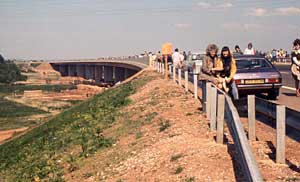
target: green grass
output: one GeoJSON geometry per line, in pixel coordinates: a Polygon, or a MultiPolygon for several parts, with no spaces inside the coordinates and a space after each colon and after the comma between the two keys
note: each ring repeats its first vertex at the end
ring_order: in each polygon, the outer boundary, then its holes
{"type": "Polygon", "coordinates": [[[170,161],[173,162],[171,161],[176,161],[183,156],[181,155],[183,154],[175,154],[177,155],[172,155],[170,161]]]}
{"type": "Polygon", "coordinates": [[[106,91],[61,113],[46,123],[34,129],[22,136],[6,143],[0,146],[0,180],[22,182],[38,180],[45,181],[53,181],[58,182],[63,181],[64,169],[62,162],[66,157],[70,155],[70,150],[75,148],[79,149],[78,153],[73,154],[72,159],[67,160],[72,162],[74,168],[69,170],[77,170],[76,160],[91,156],[97,151],[103,148],[110,147],[114,141],[102,135],[102,131],[110,126],[116,121],[119,109],[131,103],[128,97],[132,94],[140,87],[149,81],[152,78],[143,76],[130,82],[113,89],[106,90],[106,91]]]}
{"type": "Polygon", "coordinates": [[[167,121],[163,121],[159,124],[160,126],[159,131],[162,132],[169,128],[171,125],[169,121],[170,120],[165,120],[167,121]]]}
{"type": "Polygon", "coordinates": [[[180,166],[176,168],[174,174],[179,174],[183,171],[183,167],[180,166]]]}
{"type": "Polygon", "coordinates": [[[184,180],[187,182],[194,182],[195,181],[195,177],[188,177],[184,180]]]}

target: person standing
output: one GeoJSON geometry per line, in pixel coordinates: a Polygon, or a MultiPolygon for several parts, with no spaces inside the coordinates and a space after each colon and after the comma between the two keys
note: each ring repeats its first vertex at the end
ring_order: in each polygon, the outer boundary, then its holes
{"type": "Polygon", "coordinates": [[[236,44],[235,49],[235,54],[241,54],[239,55],[243,54],[238,44],[237,46],[236,44]]]}
{"type": "Polygon", "coordinates": [[[226,92],[230,92],[230,94],[234,99],[235,100],[239,99],[239,97],[237,87],[234,81],[234,75],[235,75],[237,70],[236,63],[235,59],[234,59],[230,50],[229,47],[225,46],[226,47],[223,47],[221,51],[221,55],[218,61],[218,63],[223,69],[220,73],[220,77],[223,78],[223,85],[224,89],[226,92]]]}
{"type": "Polygon", "coordinates": [[[291,68],[292,76],[295,81],[296,95],[298,98],[300,95],[300,85],[299,87],[300,79],[300,47],[300,39],[295,39],[293,43],[293,50],[291,54],[291,63],[292,61],[291,68]]]}
{"type": "Polygon", "coordinates": [[[162,62],[162,55],[160,51],[158,51],[156,55],[156,58],[157,62],[162,62]]]}
{"type": "Polygon", "coordinates": [[[174,53],[172,55],[173,65],[177,68],[181,68],[182,66],[183,59],[184,59],[182,54],[180,54],[178,48],[176,48],[174,53]]]}
{"type": "Polygon", "coordinates": [[[251,42],[250,42],[244,52],[244,55],[255,55],[256,53],[251,42]]]}
{"type": "Polygon", "coordinates": [[[187,55],[185,51],[183,51],[183,57],[184,57],[183,61],[186,61],[187,59],[187,55]]]}

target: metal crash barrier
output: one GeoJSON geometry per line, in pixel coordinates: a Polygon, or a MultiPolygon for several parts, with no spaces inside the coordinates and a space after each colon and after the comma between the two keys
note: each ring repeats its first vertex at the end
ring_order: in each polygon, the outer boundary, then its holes
{"type": "MultiPolygon", "coordinates": [[[[234,145],[238,154],[239,159],[243,172],[246,181],[252,181],[259,182],[263,181],[258,166],[251,149],[249,143],[239,116],[237,110],[234,105],[230,97],[225,93],[221,90],[217,88],[212,84],[205,81],[198,81],[197,77],[197,73],[193,72],[194,73],[186,75],[186,70],[177,69],[172,66],[171,67],[169,76],[173,75],[173,80],[181,86],[188,90],[186,82],[182,86],[181,80],[183,75],[185,80],[189,79],[188,80],[193,83],[194,87],[191,91],[198,100],[198,88],[202,90],[202,95],[200,99],[202,103],[203,111],[205,111],[207,118],[210,122],[210,129],[217,132],[217,137],[216,139],[217,143],[224,143],[224,121],[225,121],[229,129],[231,135],[234,141],[234,145]]],[[[154,68],[159,72],[159,65],[154,68]]]]}

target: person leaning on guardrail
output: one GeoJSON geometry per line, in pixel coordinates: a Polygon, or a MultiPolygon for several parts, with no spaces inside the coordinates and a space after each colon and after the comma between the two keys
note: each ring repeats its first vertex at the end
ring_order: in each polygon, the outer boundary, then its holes
{"type": "Polygon", "coordinates": [[[216,85],[220,82],[216,76],[216,63],[218,59],[217,53],[218,51],[218,47],[214,44],[209,44],[206,49],[206,54],[203,59],[202,70],[201,68],[202,74],[199,74],[199,80],[207,80],[211,82],[216,85]]]}
{"type": "Polygon", "coordinates": [[[221,68],[222,68],[222,70],[218,76],[218,77],[222,78],[222,85],[224,89],[226,92],[230,92],[230,94],[235,100],[239,99],[239,97],[237,87],[234,81],[234,76],[237,70],[236,63],[235,59],[233,58],[231,50],[226,46],[224,46],[221,51],[221,55],[217,62],[218,67],[221,68]]]}

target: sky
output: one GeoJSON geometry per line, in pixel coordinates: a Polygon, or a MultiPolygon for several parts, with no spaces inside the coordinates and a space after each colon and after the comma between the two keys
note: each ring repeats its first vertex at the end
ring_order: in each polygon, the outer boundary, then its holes
{"type": "Polygon", "coordinates": [[[228,0],[224,1],[216,0],[95,0],[0,0],[0,52],[5,58],[14,59],[85,59],[109,56],[125,56],[138,54],[147,51],[157,52],[165,42],[170,42],[180,50],[202,52],[209,43],[216,43],[219,47],[226,46],[233,48],[238,44],[243,50],[250,41],[256,49],[265,51],[275,48],[282,48],[290,51],[294,38],[300,38],[300,0],[228,0]]]}

